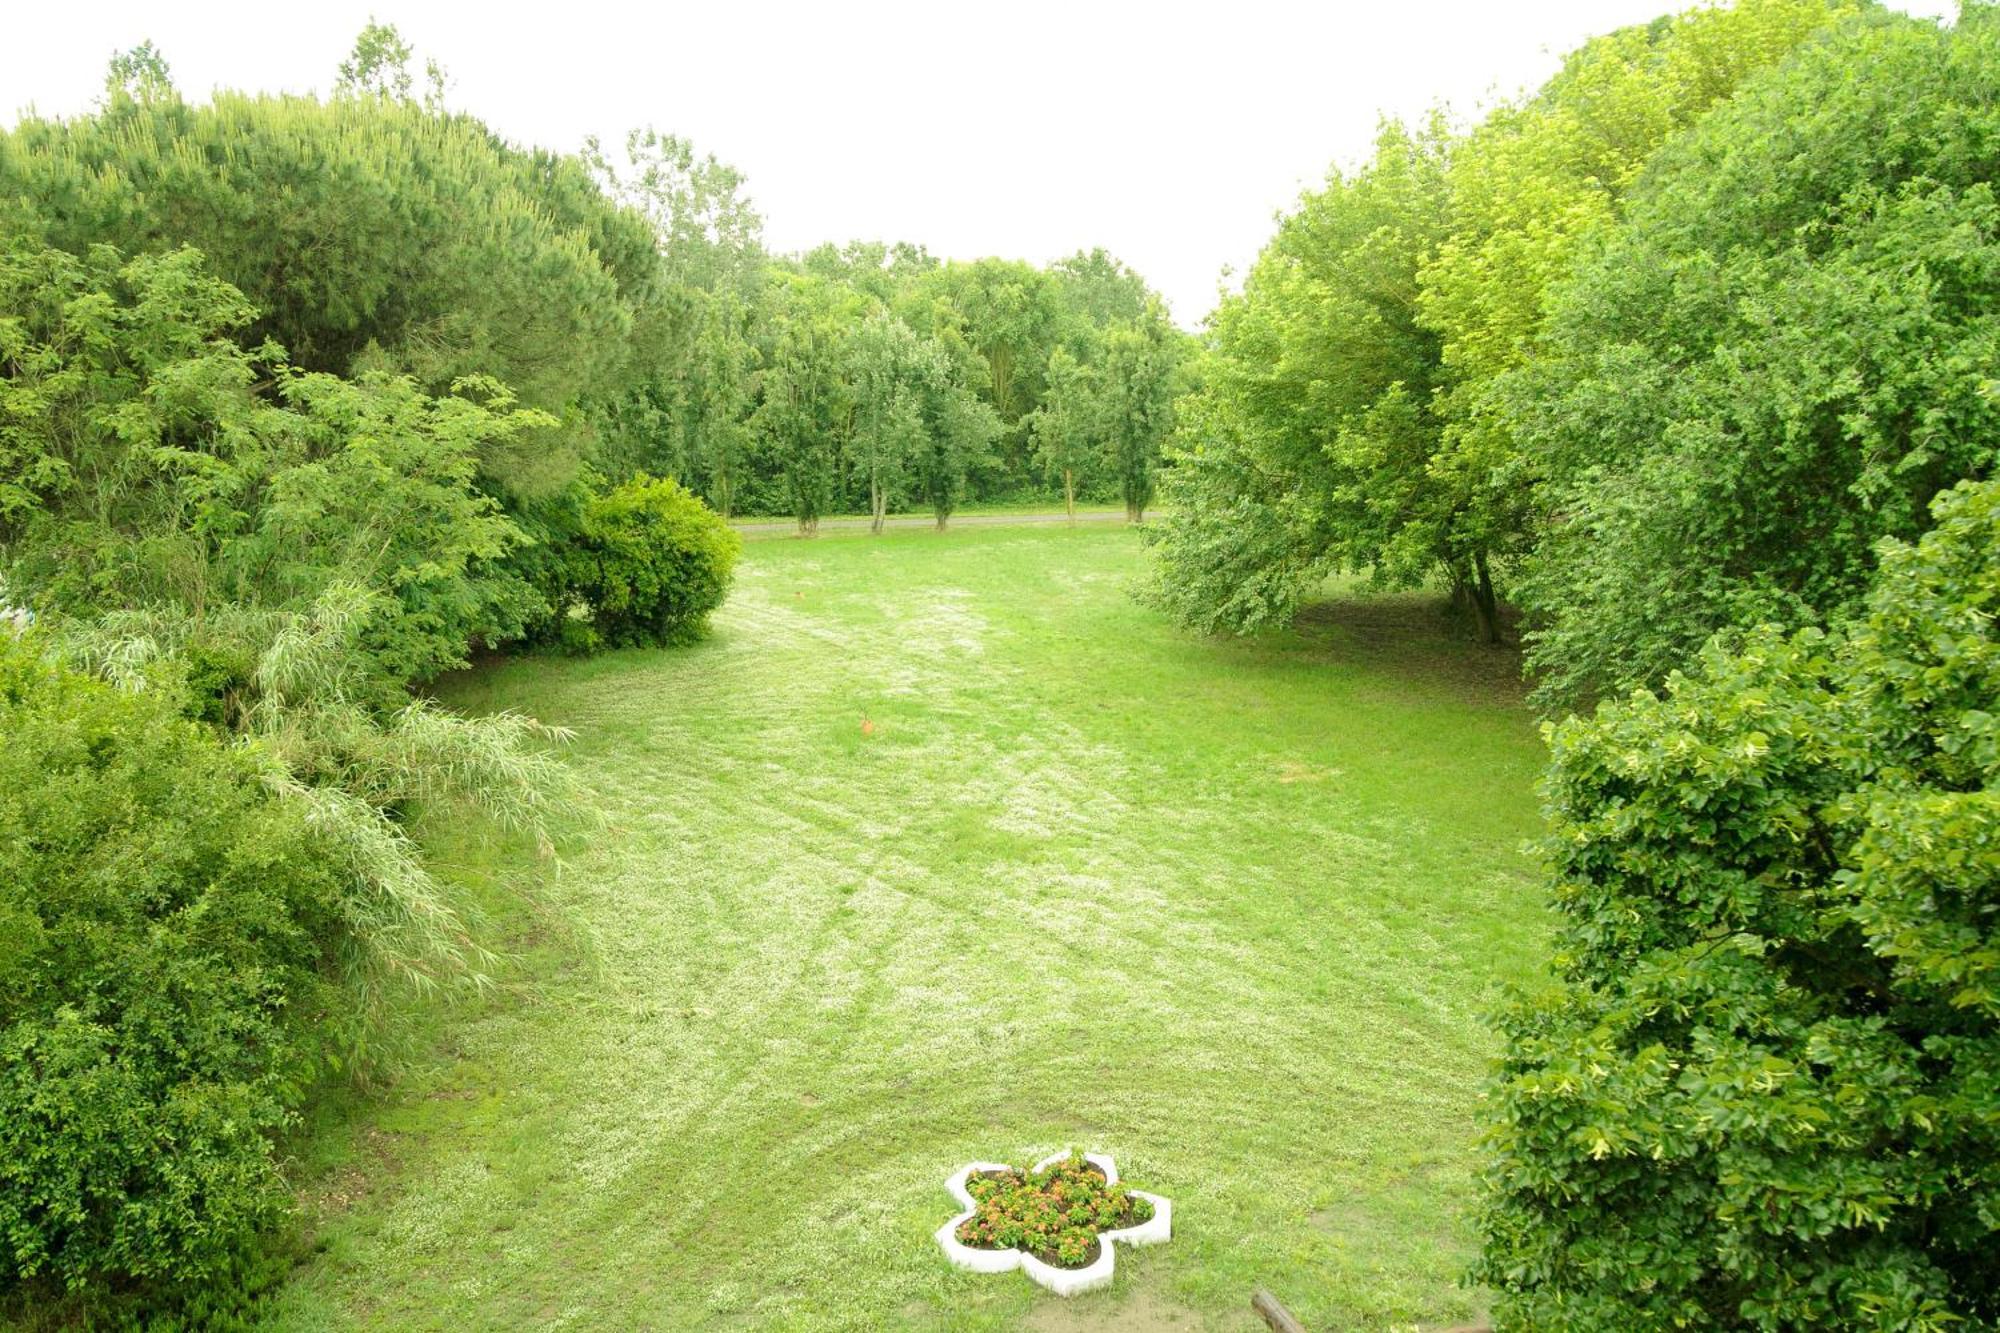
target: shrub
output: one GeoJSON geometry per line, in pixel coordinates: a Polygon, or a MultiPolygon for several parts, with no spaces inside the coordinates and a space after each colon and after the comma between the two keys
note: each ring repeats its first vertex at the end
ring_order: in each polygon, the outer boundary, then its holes
{"type": "Polygon", "coordinates": [[[269,609],[306,607],[334,584],[357,583],[379,592],[362,640],[391,684],[462,666],[472,644],[515,636],[539,599],[503,562],[524,536],[481,488],[482,459],[548,430],[554,419],[516,406],[510,391],[496,381],[471,376],[434,398],[406,378],[372,373],[353,380],[293,371],[273,343],[246,351],[237,341],[255,313],[192,249],[127,259],[105,246],[79,256],[15,245],[0,250],[0,572],[18,603],[43,614],[86,617],[137,606],[180,606],[199,621],[225,601],[269,609]]]}
{"type": "Polygon", "coordinates": [[[1705,648],[1697,671],[1553,729],[1547,850],[1562,917],[1552,989],[1513,1001],[1504,1017],[1505,1053],[1496,1077],[1481,1277],[1499,1289],[1502,1318],[1532,1327],[1935,1327],[2000,1318],[2000,887],[2000,483],[1965,484],[1939,497],[1932,530],[1915,546],[1886,542],[1864,618],[1840,633],[1759,631],[1705,648]]]}
{"type": "Polygon", "coordinates": [[[695,640],[705,632],[708,617],[725,596],[741,541],[735,532],[694,495],[675,482],[641,475],[586,503],[579,534],[564,548],[552,551],[539,567],[554,614],[535,637],[579,652],[614,647],[678,645],[695,640]]]}
{"type": "Polygon", "coordinates": [[[94,1281],[184,1283],[223,1271],[285,1200],[269,1137],[289,1121],[317,1067],[341,888],[302,820],[268,797],[247,760],[153,694],[129,693],[45,662],[7,636],[0,638],[0,935],[0,1287],[41,1281],[79,1290],[94,1281]]]}

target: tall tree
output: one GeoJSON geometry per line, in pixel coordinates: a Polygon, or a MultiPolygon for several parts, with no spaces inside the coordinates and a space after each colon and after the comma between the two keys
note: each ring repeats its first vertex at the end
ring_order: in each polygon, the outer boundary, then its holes
{"type": "Polygon", "coordinates": [[[1628,202],[1626,219],[1557,291],[1539,357],[1507,382],[1510,429],[1537,461],[1544,529],[1521,586],[1534,617],[1529,652],[1547,703],[1565,704],[1658,681],[1718,628],[1765,621],[1796,625],[1841,617],[1862,595],[1883,537],[1913,538],[1927,526],[1930,498],[1965,477],[1989,475],[2000,458],[2000,405],[1988,391],[2000,329],[2000,215],[1993,188],[2000,157],[1983,118],[2000,97],[2000,17],[1981,5],[1950,29],[1877,11],[1838,26],[1744,89],[1656,157],[1628,202]]]}
{"type": "Polygon", "coordinates": [[[1039,401],[1046,358],[1062,332],[1062,311],[1054,283],[1046,273],[1020,261],[984,260],[950,263],[923,275],[915,291],[913,327],[932,336],[954,334],[979,355],[985,373],[982,392],[1007,430],[1005,469],[1016,485],[1030,476],[1023,420],[1039,401]]]}
{"type": "Polygon", "coordinates": [[[1067,518],[1074,523],[1077,480],[1103,452],[1099,439],[1099,407],[1091,372],[1064,347],[1057,347],[1050,356],[1042,402],[1030,419],[1037,458],[1048,475],[1061,478],[1067,518]]]}
{"type": "Polygon", "coordinates": [[[1163,445],[1172,428],[1177,347],[1163,310],[1154,305],[1140,321],[1114,326],[1106,336],[1098,406],[1101,436],[1107,462],[1117,480],[1129,522],[1139,523],[1152,499],[1163,445]]]}
{"type": "Polygon", "coordinates": [[[852,337],[850,371],[854,419],[847,459],[851,468],[867,490],[872,533],[882,532],[888,508],[901,486],[906,470],[924,445],[923,403],[929,380],[940,370],[934,351],[893,315],[879,310],[865,319],[852,337]]]}
{"type": "Polygon", "coordinates": [[[178,95],[166,59],[149,39],[134,47],[115,54],[109,63],[106,79],[106,99],[121,98],[143,104],[176,99],[178,95]]]}
{"type": "Polygon", "coordinates": [[[1073,322],[1099,331],[1116,322],[1134,322],[1143,316],[1150,300],[1155,299],[1141,276],[1102,248],[1079,252],[1050,265],[1063,308],[1073,322]]]}
{"type": "Polygon", "coordinates": [[[658,257],[647,221],[608,201],[578,162],[515,150],[470,117],[440,115],[390,97],[250,97],[225,92],[196,107],[167,94],[143,102],[115,95],[99,113],[62,121],[26,118],[0,137],[0,225],[78,255],[99,243],[156,253],[191,244],[259,312],[248,337],[276,339],[301,369],[344,375],[364,370],[411,374],[432,394],[469,375],[492,375],[563,423],[496,446],[481,462],[486,482],[508,497],[556,493],[572,482],[595,445],[581,406],[618,394],[632,380],[632,331],[658,297],[658,257]]]}
{"type": "Polygon", "coordinates": [[[725,519],[730,515],[736,491],[747,464],[751,432],[749,417],[757,350],[747,335],[748,311],[727,291],[709,300],[690,360],[689,383],[684,429],[690,462],[710,502],[725,519]]]}
{"type": "Polygon", "coordinates": [[[855,316],[853,294],[813,279],[797,279],[779,294],[780,327],[764,378],[757,425],[778,464],[786,496],[803,537],[816,535],[820,518],[828,511],[835,496],[842,449],[851,427],[853,406],[847,378],[848,340],[855,316]]]}
{"type": "Polygon", "coordinates": [[[1439,435],[1424,469],[1420,512],[1445,547],[1472,570],[1478,611],[1492,629],[1494,565],[1518,561],[1535,538],[1534,482],[1541,460],[1524,450],[1508,423],[1502,384],[1507,373],[1530,362],[1541,340],[1550,290],[1615,222],[1622,201],[1656,151],[1744,83],[1844,16],[1859,11],[1859,0],[1740,0],[1613,32],[1589,42],[1566,59],[1560,72],[1530,99],[1500,107],[1449,151],[1449,227],[1418,273],[1418,319],[1439,338],[1433,410],[1439,435]]]}
{"type": "Polygon", "coordinates": [[[1156,529],[1157,595],[1186,624],[1241,632],[1289,619],[1302,596],[1336,569],[1370,570],[1382,582],[1414,582],[1430,576],[1448,556],[1395,522],[1432,449],[1435,429],[1427,411],[1436,358],[1436,337],[1416,322],[1416,273],[1444,227],[1445,126],[1435,121],[1418,132],[1393,122],[1382,126],[1373,158],[1353,175],[1335,175],[1285,219],[1237,294],[1225,299],[1212,317],[1202,390],[1181,407],[1186,421],[1168,475],[1171,512],[1156,529]]]}
{"type": "Polygon", "coordinates": [[[911,469],[917,490],[934,513],[938,530],[942,532],[964,495],[969,475],[985,462],[1002,429],[998,416],[979,394],[958,381],[955,362],[932,342],[935,371],[929,380],[924,405],[925,431],[911,469]]]}
{"type": "Polygon", "coordinates": [[[1302,592],[1335,568],[1364,569],[1385,585],[1445,584],[1490,642],[1500,638],[1500,577],[1534,539],[1536,458],[1521,449],[1504,413],[1503,378],[1534,355],[1551,285],[1599,240],[1651,154],[1734,90],[1855,7],[1844,0],[1748,0],[1615,33],[1581,48],[1548,85],[1526,101],[1502,106],[1469,135],[1454,134],[1438,117],[1418,132],[1387,126],[1371,163],[1300,201],[1238,295],[1218,309],[1206,388],[1187,416],[1203,433],[1185,438],[1174,472],[1174,516],[1161,537],[1161,597],[1190,623],[1241,630],[1290,616],[1302,592]]]}
{"type": "Polygon", "coordinates": [[[710,154],[698,154],[690,140],[648,127],[629,132],[620,158],[614,158],[594,136],[585,143],[584,160],[606,194],[652,223],[662,263],[661,279],[668,284],[712,294],[731,292],[741,301],[754,300],[763,270],[762,217],[745,192],[746,180],[740,171],[710,154]]]}

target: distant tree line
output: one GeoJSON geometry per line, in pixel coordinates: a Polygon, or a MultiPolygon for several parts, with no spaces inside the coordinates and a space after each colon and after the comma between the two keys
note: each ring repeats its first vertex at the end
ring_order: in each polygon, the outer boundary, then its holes
{"type": "Polygon", "coordinates": [[[1172,325],[1159,299],[1135,273],[1099,249],[1042,268],[1009,260],[941,261],[910,244],[853,243],[739,264],[742,282],[720,297],[696,296],[692,354],[662,363],[666,371],[609,412],[604,445],[611,456],[687,483],[724,514],[794,515],[805,533],[828,513],[866,513],[879,525],[890,508],[928,510],[942,526],[962,504],[1116,499],[1136,522],[1148,507],[1191,339],[1172,325]],[[1048,447],[1051,417],[1064,421],[1060,447],[1048,447]],[[632,420],[648,423],[634,433],[619,428],[632,420]]]}

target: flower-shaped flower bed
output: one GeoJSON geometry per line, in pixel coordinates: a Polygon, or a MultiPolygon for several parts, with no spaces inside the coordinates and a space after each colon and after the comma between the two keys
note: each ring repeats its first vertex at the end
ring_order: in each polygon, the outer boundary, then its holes
{"type": "Polygon", "coordinates": [[[1100,1154],[1055,1154],[1025,1172],[1002,1164],[970,1163],[951,1176],[945,1186],[965,1209],[937,1231],[936,1239],[953,1265],[976,1272],[997,1273],[1020,1267],[1036,1282],[1058,1295],[1069,1295],[1110,1285],[1115,1270],[1114,1244],[1143,1245],[1165,1242],[1171,1235],[1171,1201],[1120,1185],[1113,1159],[1100,1154]]]}

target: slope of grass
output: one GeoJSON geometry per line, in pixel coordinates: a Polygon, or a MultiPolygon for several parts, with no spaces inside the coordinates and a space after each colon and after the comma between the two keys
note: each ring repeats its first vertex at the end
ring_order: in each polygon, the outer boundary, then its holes
{"type": "MultiPolygon", "coordinates": [[[[1325,607],[1290,635],[1230,644],[1179,633],[1129,596],[1145,557],[1130,531],[994,529],[756,544],[710,640],[690,650],[509,664],[454,683],[456,705],[521,708],[580,731],[575,758],[609,810],[611,828],[569,859],[546,891],[554,913],[517,915],[516,993],[450,1022],[440,1054],[327,1139],[334,1158],[308,1190],[317,1251],[284,1294],[275,1323],[291,1329],[1257,1327],[1247,1297],[1267,1285],[1316,1328],[1413,1326],[1471,1318],[1481,1300],[1462,1286],[1477,1088],[1491,1044],[1479,1021],[1496,980],[1522,975],[1541,949],[1545,924],[1522,853],[1541,753],[1505,659],[1443,634],[1427,602],[1373,599],[1325,607]],[[1011,1275],[975,1277],[946,1269],[929,1237],[952,1210],[940,1181],[967,1158],[1027,1161],[1069,1145],[1113,1152],[1132,1181],[1176,1200],[1174,1242],[1121,1256],[1114,1290],[1064,1303],[1011,1275]]],[[[469,877],[520,873],[511,848],[456,848],[469,877]]]]}

